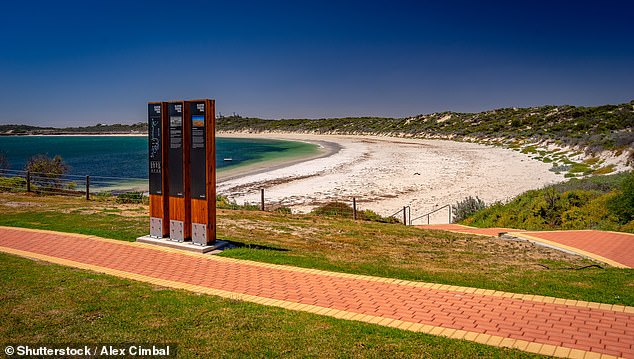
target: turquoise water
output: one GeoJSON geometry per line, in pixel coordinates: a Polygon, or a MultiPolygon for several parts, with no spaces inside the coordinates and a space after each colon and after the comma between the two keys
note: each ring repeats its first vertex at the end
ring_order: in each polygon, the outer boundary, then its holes
{"type": "MultiPolygon", "coordinates": [[[[8,159],[11,170],[22,170],[30,157],[34,155],[44,153],[50,156],[60,155],[70,168],[69,175],[81,175],[134,178],[148,178],[148,137],[110,136],[7,136],[0,138],[0,149],[8,159]]],[[[261,161],[282,157],[309,154],[317,150],[317,146],[301,142],[259,139],[225,138],[219,137],[216,142],[217,156],[216,161],[219,171],[226,169],[261,161]],[[232,161],[224,161],[225,158],[232,158],[232,161]]]]}

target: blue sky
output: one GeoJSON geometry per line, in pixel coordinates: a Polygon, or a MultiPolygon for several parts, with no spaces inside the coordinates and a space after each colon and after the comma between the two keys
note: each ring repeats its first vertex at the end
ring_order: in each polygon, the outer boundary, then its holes
{"type": "Polygon", "coordinates": [[[215,98],[220,113],[269,118],[312,118],[371,115],[400,117],[447,110],[472,112],[501,107],[555,104],[591,105],[628,102],[634,99],[634,29],[631,18],[634,8],[628,1],[604,1],[587,4],[569,1],[530,2],[418,1],[314,1],[219,2],[203,1],[81,1],[34,2],[3,3],[3,19],[0,23],[0,123],[23,123],[36,125],[69,126],[103,123],[132,123],[146,120],[147,101],[198,98],[215,98]]]}

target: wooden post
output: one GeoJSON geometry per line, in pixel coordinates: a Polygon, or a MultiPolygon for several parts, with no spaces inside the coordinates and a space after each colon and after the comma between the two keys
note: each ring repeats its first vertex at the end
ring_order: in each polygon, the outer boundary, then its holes
{"type": "Polygon", "coordinates": [[[90,198],[90,177],[88,174],[86,177],[86,186],[85,190],[86,200],[89,200],[90,198]]]}
{"type": "Polygon", "coordinates": [[[261,188],[261,211],[265,211],[265,199],[264,190],[265,192],[264,188],[261,188]]]}
{"type": "Polygon", "coordinates": [[[403,224],[406,225],[407,225],[407,215],[406,208],[408,207],[404,206],[403,209],[403,224]]]}
{"type": "Polygon", "coordinates": [[[26,174],[26,180],[27,192],[31,192],[31,180],[30,171],[27,171],[26,174]]]}
{"type": "Polygon", "coordinates": [[[356,220],[357,220],[357,214],[356,199],[357,198],[353,197],[353,219],[356,220]]]}

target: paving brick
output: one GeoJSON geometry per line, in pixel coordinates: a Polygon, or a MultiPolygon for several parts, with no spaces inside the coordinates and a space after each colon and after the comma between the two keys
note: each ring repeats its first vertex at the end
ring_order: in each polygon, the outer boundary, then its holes
{"type": "Polygon", "coordinates": [[[369,321],[410,330],[481,341],[493,345],[504,345],[526,349],[531,341],[530,351],[543,349],[544,353],[558,355],[559,345],[570,348],[570,356],[580,353],[572,350],[595,350],[598,354],[619,355],[634,358],[632,339],[634,335],[634,311],[627,307],[615,307],[567,300],[489,291],[443,285],[436,285],[325,272],[237,260],[188,254],[148,246],[81,236],[38,232],[0,227],[0,250],[20,252],[65,264],[124,276],[157,284],[218,295],[353,320],[369,321]]]}

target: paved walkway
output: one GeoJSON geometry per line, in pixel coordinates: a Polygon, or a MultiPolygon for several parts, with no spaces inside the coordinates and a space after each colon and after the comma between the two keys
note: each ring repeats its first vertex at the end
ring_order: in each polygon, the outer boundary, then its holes
{"type": "Polygon", "coordinates": [[[139,243],[132,243],[74,234],[0,227],[0,251],[74,267],[86,269],[160,285],[297,310],[459,339],[463,339],[496,346],[510,347],[534,353],[576,358],[605,357],[634,357],[634,307],[628,307],[470,288],[338,273],[245,261],[190,253],[139,243]]]}
{"type": "Polygon", "coordinates": [[[454,224],[418,226],[418,228],[466,233],[497,237],[499,233],[506,232],[514,236],[560,248],[618,267],[627,268],[634,268],[634,234],[593,230],[559,231],[529,231],[505,228],[477,228],[454,224]]]}

